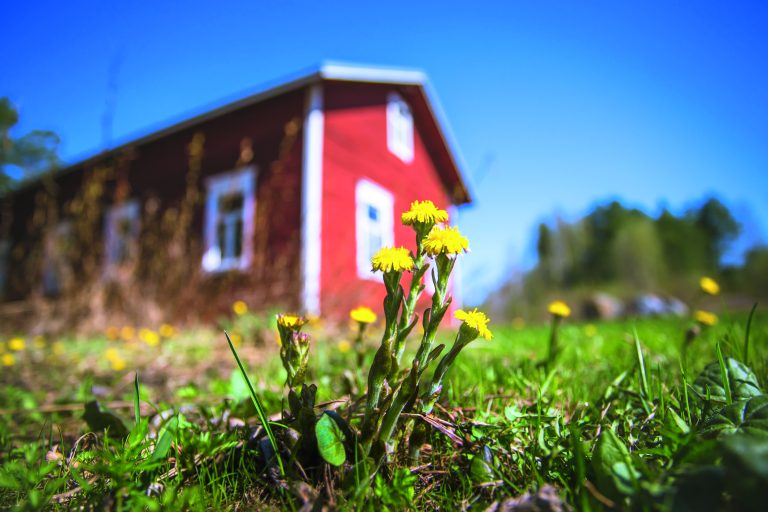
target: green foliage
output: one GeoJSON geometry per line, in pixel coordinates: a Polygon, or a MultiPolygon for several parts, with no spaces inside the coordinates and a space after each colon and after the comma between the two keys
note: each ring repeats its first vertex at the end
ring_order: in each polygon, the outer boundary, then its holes
{"type": "Polygon", "coordinates": [[[320,454],[326,462],[334,466],[340,466],[346,461],[345,444],[346,441],[344,433],[335,420],[328,414],[322,414],[316,423],[315,428],[317,443],[320,454]]]}
{"type": "Polygon", "coordinates": [[[607,495],[615,499],[625,496],[634,495],[640,475],[634,467],[628,449],[611,428],[602,431],[597,441],[592,461],[592,466],[597,478],[598,487],[607,495]]]}
{"type": "Polygon", "coordinates": [[[762,394],[757,378],[751,369],[734,358],[723,358],[727,377],[723,380],[723,372],[719,362],[715,361],[707,365],[702,372],[698,375],[693,384],[693,389],[698,397],[702,400],[721,404],[728,403],[728,394],[732,397],[732,401],[738,401],[748,399],[762,394]],[[728,387],[726,392],[726,383],[728,387]]]}

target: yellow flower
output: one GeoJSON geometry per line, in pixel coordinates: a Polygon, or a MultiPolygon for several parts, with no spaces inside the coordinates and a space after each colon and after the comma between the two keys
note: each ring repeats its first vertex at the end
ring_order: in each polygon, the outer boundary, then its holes
{"type": "Polygon", "coordinates": [[[125,326],[120,329],[120,337],[125,341],[130,341],[134,338],[135,334],[135,331],[133,327],[127,326],[125,326]]]}
{"type": "Polygon", "coordinates": [[[15,364],[15,357],[13,354],[7,353],[6,354],[2,354],[2,356],[0,356],[0,360],[1,360],[3,366],[8,367],[9,367],[15,364]]]}
{"type": "Polygon", "coordinates": [[[235,347],[238,348],[242,345],[242,337],[240,334],[236,333],[231,333],[230,335],[230,339],[235,347]]]}
{"type": "Polygon", "coordinates": [[[491,332],[487,327],[489,319],[486,315],[475,308],[473,311],[457,310],[454,314],[455,318],[462,321],[464,325],[478,332],[480,336],[487,340],[491,340],[493,336],[491,332]]]}
{"type": "Polygon", "coordinates": [[[235,302],[234,302],[232,306],[232,310],[236,315],[241,316],[247,313],[248,312],[248,308],[247,304],[243,301],[239,300],[235,302]]]}
{"type": "Polygon", "coordinates": [[[468,251],[469,247],[467,238],[461,235],[457,227],[449,227],[443,228],[436,225],[427,236],[424,242],[424,249],[426,253],[433,257],[439,254],[456,255],[468,251]]]}
{"type": "Polygon", "coordinates": [[[298,330],[308,321],[302,317],[297,315],[283,314],[279,314],[277,317],[277,322],[279,326],[289,329],[294,330],[298,330]]]}
{"type": "Polygon", "coordinates": [[[340,353],[348,353],[351,349],[351,345],[349,341],[347,340],[342,340],[338,342],[337,347],[340,353]]]}
{"type": "Polygon", "coordinates": [[[423,201],[415,201],[411,203],[409,211],[402,214],[401,219],[403,224],[412,226],[417,223],[428,224],[447,222],[448,218],[448,214],[445,210],[439,209],[435,206],[433,202],[429,200],[423,201]]]}
{"type": "Polygon", "coordinates": [[[20,351],[24,350],[26,345],[24,338],[16,337],[11,339],[8,343],[8,348],[12,351],[20,351]]]}
{"type": "Polygon", "coordinates": [[[571,309],[565,302],[558,300],[551,302],[548,306],[548,312],[556,317],[560,317],[565,318],[571,315],[571,309]]]}
{"type": "Polygon", "coordinates": [[[354,309],[350,312],[350,318],[355,321],[364,324],[368,324],[373,323],[377,320],[377,316],[369,307],[361,306],[354,309]]]}
{"type": "Polygon", "coordinates": [[[120,336],[120,329],[114,326],[110,326],[106,329],[105,333],[108,339],[113,341],[118,339],[120,336]]]}
{"type": "Polygon", "coordinates": [[[126,362],[121,358],[117,358],[110,361],[110,365],[113,371],[121,371],[125,369],[126,367],[126,362]]]}
{"type": "Polygon", "coordinates": [[[113,348],[109,348],[105,353],[105,357],[108,361],[112,361],[118,359],[120,359],[120,355],[117,349],[113,348]]]}
{"type": "Polygon", "coordinates": [[[702,310],[696,310],[694,313],[694,317],[696,321],[704,325],[709,326],[713,326],[717,324],[718,320],[717,315],[711,312],[706,311],[702,310]]]}
{"type": "Polygon", "coordinates": [[[710,295],[716,295],[720,292],[720,287],[718,283],[713,279],[709,277],[705,276],[700,279],[700,287],[703,292],[710,295]]]}
{"type": "Polygon", "coordinates": [[[64,354],[65,352],[65,348],[64,343],[60,341],[57,341],[52,344],[52,350],[54,354],[55,355],[59,356],[64,354]]]}
{"type": "Polygon", "coordinates": [[[174,336],[176,334],[176,330],[175,329],[172,325],[168,324],[162,324],[159,328],[159,333],[162,337],[166,338],[170,338],[174,336]]]}
{"type": "Polygon", "coordinates": [[[46,345],[46,342],[43,336],[37,336],[33,337],[33,342],[36,348],[39,349],[44,349],[46,345]]]}
{"type": "Polygon", "coordinates": [[[145,343],[150,346],[157,346],[160,341],[158,334],[150,329],[142,328],[139,332],[139,338],[145,343]]]}
{"type": "Polygon", "coordinates": [[[414,263],[409,251],[403,247],[398,248],[390,247],[384,247],[374,254],[372,260],[372,271],[395,272],[409,271],[413,269],[414,263]]]}

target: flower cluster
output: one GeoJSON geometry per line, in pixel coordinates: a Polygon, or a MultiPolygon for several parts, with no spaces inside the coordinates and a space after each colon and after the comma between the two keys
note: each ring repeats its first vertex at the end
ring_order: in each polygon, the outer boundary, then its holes
{"type": "Polygon", "coordinates": [[[443,223],[448,221],[448,215],[446,211],[436,207],[431,200],[417,201],[411,202],[410,209],[402,214],[401,218],[403,225],[410,226],[414,226],[418,224],[428,224],[432,225],[436,223],[443,223]]]}

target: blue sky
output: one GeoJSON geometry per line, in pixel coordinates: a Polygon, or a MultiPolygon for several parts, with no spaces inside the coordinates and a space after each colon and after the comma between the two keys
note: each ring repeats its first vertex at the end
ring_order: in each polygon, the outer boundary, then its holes
{"type": "Polygon", "coordinates": [[[129,1],[19,2],[3,8],[1,95],[9,96],[21,110],[20,132],[35,128],[53,129],[63,138],[62,155],[70,162],[109,146],[101,122],[108,103],[114,101],[110,143],[122,142],[207,109],[284,76],[326,60],[424,69],[431,79],[462,152],[476,203],[462,210],[460,224],[473,246],[464,264],[465,292],[470,302],[478,301],[512,271],[525,268],[533,262],[531,239],[536,223],[559,215],[573,220],[596,203],[615,198],[655,214],[663,204],[677,212],[711,194],[723,199],[747,224],[743,246],[765,240],[768,226],[768,63],[768,9],[763,2],[658,1],[632,2],[601,1],[399,2],[157,2],[129,1]]]}

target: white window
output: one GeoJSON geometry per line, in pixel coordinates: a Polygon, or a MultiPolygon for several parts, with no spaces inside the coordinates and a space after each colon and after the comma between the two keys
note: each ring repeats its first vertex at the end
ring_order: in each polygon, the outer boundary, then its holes
{"type": "Polygon", "coordinates": [[[383,247],[394,245],[394,225],[393,216],[394,198],[390,192],[378,185],[368,180],[359,180],[356,186],[356,255],[358,276],[362,278],[380,280],[382,276],[372,273],[371,259],[376,252],[383,247]]]}
{"type": "Polygon", "coordinates": [[[104,272],[106,278],[115,278],[119,269],[124,266],[135,262],[138,255],[138,241],[140,230],[140,202],[134,199],[108,207],[105,218],[105,249],[104,272]]]}
{"type": "Polygon", "coordinates": [[[406,163],[410,163],[413,159],[414,153],[414,130],[412,113],[407,103],[397,93],[392,93],[388,96],[387,109],[387,143],[389,151],[406,163]]]}
{"type": "Polygon", "coordinates": [[[220,272],[237,269],[244,270],[250,265],[252,259],[255,207],[255,187],[256,171],[253,166],[244,169],[215,176],[208,180],[204,232],[205,245],[202,266],[206,272],[220,272]]]}
{"type": "Polygon", "coordinates": [[[73,227],[72,222],[67,219],[59,222],[45,234],[43,247],[44,251],[43,256],[42,283],[44,294],[48,296],[59,296],[65,288],[73,283],[73,276],[71,263],[73,227]]]}

